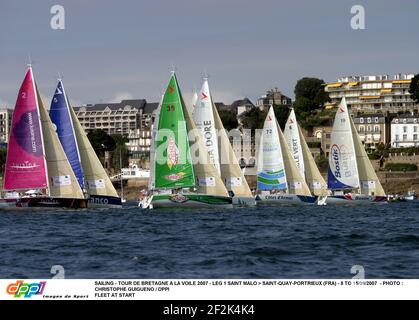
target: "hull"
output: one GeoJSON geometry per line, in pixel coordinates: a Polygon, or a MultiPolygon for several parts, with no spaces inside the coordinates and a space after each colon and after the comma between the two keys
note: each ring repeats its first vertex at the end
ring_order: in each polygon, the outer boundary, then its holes
{"type": "Polygon", "coordinates": [[[16,207],[16,202],[17,204],[18,199],[0,199],[0,208],[11,207],[16,207]]]}
{"type": "Polygon", "coordinates": [[[373,196],[357,194],[347,194],[345,195],[332,195],[327,197],[327,201],[326,201],[328,205],[348,205],[346,204],[352,205],[356,205],[361,204],[359,205],[372,204],[380,204],[387,203],[387,197],[383,196],[373,196]]]}
{"type": "Polygon", "coordinates": [[[256,205],[256,201],[255,197],[248,197],[234,196],[232,199],[232,201],[233,205],[238,206],[254,206],[256,205]]]}
{"type": "Polygon", "coordinates": [[[316,205],[318,197],[316,196],[308,196],[288,194],[268,194],[266,195],[257,195],[256,199],[258,205],[270,204],[275,205],[288,205],[286,204],[295,205],[316,205]]]}
{"type": "Polygon", "coordinates": [[[87,199],[62,198],[44,197],[31,197],[29,198],[20,198],[16,203],[16,207],[36,207],[49,208],[47,207],[56,208],[69,208],[74,209],[87,208],[87,199]]]}
{"type": "Polygon", "coordinates": [[[96,195],[90,195],[89,199],[88,200],[88,207],[91,208],[119,208],[123,205],[122,204],[121,198],[112,196],[96,195]]]}
{"type": "Polygon", "coordinates": [[[198,194],[179,194],[175,195],[167,194],[162,195],[153,195],[152,197],[151,204],[152,208],[232,208],[232,199],[228,197],[210,195],[198,194]]]}

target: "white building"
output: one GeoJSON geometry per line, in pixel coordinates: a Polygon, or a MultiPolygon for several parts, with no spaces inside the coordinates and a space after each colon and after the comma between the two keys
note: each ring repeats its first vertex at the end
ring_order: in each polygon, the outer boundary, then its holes
{"type": "Polygon", "coordinates": [[[9,138],[9,134],[11,125],[11,121],[13,110],[12,110],[5,108],[4,109],[0,109],[0,143],[8,143],[9,138]]]}
{"type": "Polygon", "coordinates": [[[372,113],[378,110],[382,112],[389,112],[396,113],[402,111],[412,112],[419,109],[419,105],[411,98],[409,91],[410,83],[415,74],[397,74],[392,77],[388,75],[364,76],[352,76],[339,78],[337,82],[326,84],[325,90],[329,95],[331,99],[331,103],[326,104],[326,109],[337,107],[343,97],[345,97],[348,105],[352,112],[356,111],[372,113]]]}
{"type": "Polygon", "coordinates": [[[396,148],[405,147],[419,147],[419,114],[412,114],[408,115],[402,115],[398,116],[392,120],[391,125],[391,146],[396,148]]]}

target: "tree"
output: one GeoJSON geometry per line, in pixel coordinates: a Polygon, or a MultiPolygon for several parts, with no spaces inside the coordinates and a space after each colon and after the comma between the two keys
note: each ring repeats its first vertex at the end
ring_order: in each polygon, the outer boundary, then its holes
{"type": "Polygon", "coordinates": [[[325,83],[322,79],[305,77],[298,81],[296,85],[294,90],[295,96],[294,108],[298,117],[303,111],[309,113],[323,106],[325,102],[329,102],[330,100],[328,93],[324,91],[325,83]]]}
{"type": "Polygon", "coordinates": [[[113,151],[112,152],[112,166],[115,170],[116,172],[120,172],[121,170],[121,161],[122,163],[122,167],[127,167],[129,163],[129,152],[125,144],[129,141],[128,138],[119,134],[114,134],[110,136],[112,137],[112,138],[115,142],[115,147],[113,151]]]}
{"type": "Polygon", "coordinates": [[[419,74],[416,74],[414,78],[411,80],[410,89],[409,87],[409,92],[411,95],[413,100],[415,100],[415,102],[419,103],[419,74]]]}
{"type": "Polygon", "coordinates": [[[250,129],[254,130],[262,128],[266,117],[267,115],[267,110],[263,110],[263,111],[258,108],[253,108],[241,114],[241,120],[242,124],[245,129],[250,129]]]}
{"type": "Polygon", "coordinates": [[[229,131],[238,127],[238,122],[236,113],[230,110],[218,110],[218,112],[224,127],[227,131],[229,131]]]}
{"type": "Polygon", "coordinates": [[[7,151],[7,147],[0,147],[0,175],[3,175],[4,173],[5,166],[6,160],[7,151]]]}
{"type": "Polygon", "coordinates": [[[276,117],[281,128],[284,129],[285,127],[285,125],[289,115],[289,108],[284,105],[274,105],[274,109],[275,117],[276,117]]]}
{"type": "Polygon", "coordinates": [[[96,129],[88,134],[88,138],[93,148],[98,156],[101,157],[103,156],[105,151],[112,151],[116,148],[116,143],[114,139],[104,131],[100,129],[96,129]]]}

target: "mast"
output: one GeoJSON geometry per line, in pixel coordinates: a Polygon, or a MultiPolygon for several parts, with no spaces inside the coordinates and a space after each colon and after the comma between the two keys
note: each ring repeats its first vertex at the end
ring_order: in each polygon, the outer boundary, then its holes
{"type": "Polygon", "coordinates": [[[33,72],[31,64],[29,64],[28,67],[32,76],[31,75],[32,81],[32,83],[34,90],[36,102],[36,108],[39,124],[40,131],[43,156],[44,160],[46,181],[46,192],[48,196],[51,196],[50,184],[49,180],[48,171],[47,161],[46,157],[45,146],[41,121],[40,111],[39,107],[38,92],[34,78],[33,72]]]}
{"type": "MultiPolygon", "coordinates": [[[[61,77],[58,78],[60,79],[58,79],[62,89],[68,116],[71,126],[73,134],[74,140],[76,146],[77,154],[79,162],[81,169],[82,169],[80,153],[78,143],[75,132],[74,124],[72,119],[70,109],[70,105],[65,90],[61,77]]],[[[85,186],[84,175],[82,171],[82,183],[81,188],[85,190],[86,190],[85,186]]]]}
{"type": "Polygon", "coordinates": [[[123,184],[122,169],[122,149],[120,149],[120,175],[121,191],[121,199],[123,199],[123,184]]]}

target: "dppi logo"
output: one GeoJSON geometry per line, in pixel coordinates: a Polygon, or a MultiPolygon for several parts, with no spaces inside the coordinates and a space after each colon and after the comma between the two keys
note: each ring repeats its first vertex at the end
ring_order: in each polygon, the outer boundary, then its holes
{"type": "Polygon", "coordinates": [[[45,290],[46,281],[44,281],[37,283],[24,283],[24,282],[20,280],[16,282],[9,284],[6,290],[7,294],[14,295],[15,298],[19,298],[23,296],[25,298],[31,298],[33,294],[34,295],[39,295],[43,294],[44,288],[45,290]]]}
{"type": "Polygon", "coordinates": [[[340,178],[341,176],[339,160],[340,162],[340,149],[335,143],[331,148],[331,152],[334,168],[334,173],[335,177],[340,178]]]}

